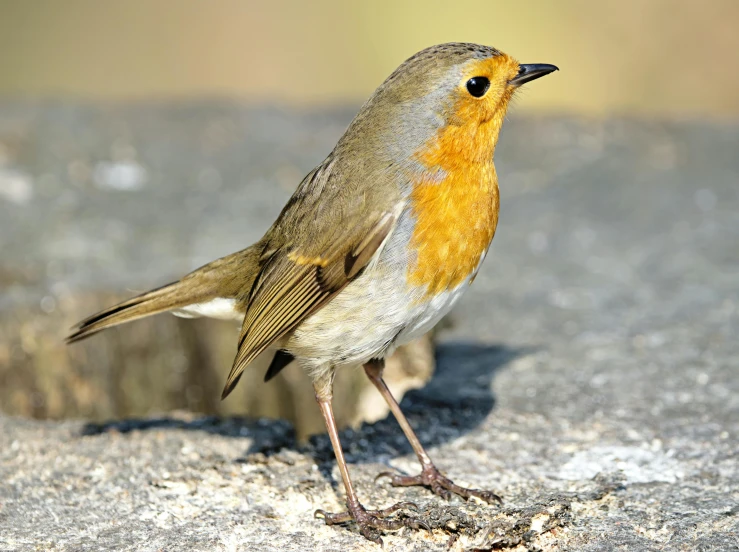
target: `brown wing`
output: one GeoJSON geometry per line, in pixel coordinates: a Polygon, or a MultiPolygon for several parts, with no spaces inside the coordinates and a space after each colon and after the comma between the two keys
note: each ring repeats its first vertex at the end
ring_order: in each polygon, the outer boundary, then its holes
{"type": "Polygon", "coordinates": [[[368,217],[354,229],[345,229],[342,237],[326,247],[319,255],[304,255],[299,248],[277,250],[265,263],[253,287],[240,337],[238,351],[221,397],[226,397],[236,385],[245,367],[275,341],[293,329],[308,316],[323,306],[352,280],[371,259],[392,229],[398,216],[397,210],[368,217]]]}

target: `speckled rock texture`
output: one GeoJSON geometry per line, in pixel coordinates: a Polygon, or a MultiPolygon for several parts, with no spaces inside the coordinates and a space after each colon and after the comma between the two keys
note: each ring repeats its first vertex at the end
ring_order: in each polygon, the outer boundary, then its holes
{"type": "MultiPolygon", "coordinates": [[[[483,270],[453,315],[454,326],[440,334],[436,373],[424,388],[408,392],[401,403],[438,465],[460,483],[493,489],[503,497],[503,506],[445,501],[420,488],[390,488],[372,477],[388,466],[412,474],[418,467],[395,422],[388,418],[341,433],[361,499],[372,508],[413,500],[433,531],[401,531],[383,536],[386,550],[727,551],[739,549],[739,125],[682,122],[592,121],[513,117],[506,126],[496,155],[502,191],[501,225],[483,270]]],[[[50,422],[0,417],[0,550],[336,550],[377,550],[351,527],[327,527],[311,515],[316,508],[340,509],[343,493],[326,436],[299,445],[289,424],[278,421],[175,414],[99,424],[84,421],[50,422]]],[[[6,128],[13,117],[54,138],[64,157],[64,130],[93,143],[105,121],[125,121],[139,169],[120,169],[107,150],[88,162],[93,174],[84,193],[97,196],[105,221],[79,229],[74,223],[77,188],[44,200],[32,217],[24,209],[25,196],[43,193],[43,181],[73,177],[5,165],[0,202],[3,248],[21,248],[23,235],[61,208],[69,209],[69,221],[50,232],[48,246],[57,257],[47,284],[77,289],[120,273],[120,286],[136,286],[129,274],[147,275],[146,259],[161,253],[194,265],[257,238],[289,192],[273,183],[289,172],[291,185],[326,152],[350,117],[349,111],[306,114],[203,104],[177,107],[83,108],[4,106],[0,111],[6,128]],[[214,119],[238,135],[230,154],[213,154],[206,168],[189,149],[195,135],[204,145],[222,138],[214,119]],[[87,235],[93,228],[100,243],[118,239],[126,262],[140,255],[141,266],[117,266],[117,254],[90,262],[87,235]],[[179,243],[144,239],[159,224],[181,224],[185,233],[179,243]],[[115,225],[111,201],[120,209],[136,209],[139,222],[128,230],[115,225]],[[180,179],[181,188],[164,192],[154,184],[162,179],[180,179]],[[245,166],[257,167],[263,178],[238,179],[245,166]],[[280,172],[277,157],[301,170],[280,172]],[[159,173],[165,159],[177,172],[159,173]],[[134,246],[126,233],[141,237],[134,246]]],[[[55,166],[52,158],[27,166],[55,166]]],[[[3,294],[3,304],[19,299],[3,294]]]]}

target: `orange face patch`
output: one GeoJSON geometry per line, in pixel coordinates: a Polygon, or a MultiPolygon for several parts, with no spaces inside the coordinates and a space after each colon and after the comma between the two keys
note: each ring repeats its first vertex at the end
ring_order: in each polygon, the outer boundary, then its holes
{"type": "Polygon", "coordinates": [[[518,73],[518,63],[507,56],[472,61],[465,69],[453,110],[447,118],[448,122],[415,156],[428,170],[414,185],[411,195],[411,203],[416,222],[410,244],[412,250],[416,252],[416,261],[409,269],[408,276],[410,284],[425,287],[428,297],[456,287],[469,277],[478,266],[494,235],[498,221],[499,199],[497,177],[493,163],[493,154],[508,103],[514,91],[506,83],[518,73]],[[485,75],[490,81],[490,88],[483,98],[474,98],[463,90],[467,79],[485,75]]]}

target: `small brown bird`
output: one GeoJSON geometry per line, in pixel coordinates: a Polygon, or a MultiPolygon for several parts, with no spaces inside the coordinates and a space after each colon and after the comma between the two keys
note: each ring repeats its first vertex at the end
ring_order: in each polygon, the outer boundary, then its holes
{"type": "Polygon", "coordinates": [[[509,102],[518,87],[558,69],[549,64],[522,64],[492,47],[466,43],[449,43],[426,48],[400,65],[368,99],[328,157],[305,177],[271,228],[256,244],[199,268],[178,281],[130,299],[81,321],[67,341],[77,341],[107,328],[167,310],[183,316],[231,318],[242,322],[238,351],[221,397],[225,398],[238,382],[246,366],[268,348],[277,351],[264,379],[269,380],[294,359],[313,379],[316,398],[325,420],[346,491],[347,513],[316,512],[328,525],[354,520],[365,538],[381,543],[378,530],[394,530],[404,526],[427,527],[422,520],[392,515],[409,505],[405,502],[379,511],[366,510],[356,496],[342,450],[332,408],[332,385],[336,369],[360,364],[387,402],[418,457],[422,470],[418,476],[390,475],[393,486],[424,485],[440,496],[477,497],[488,502],[500,499],[492,492],[458,487],[434,466],[383,380],[384,358],[398,346],[427,333],[454,305],[473,280],[487,252],[497,226],[499,206],[498,183],[492,158],[509,102]]]}

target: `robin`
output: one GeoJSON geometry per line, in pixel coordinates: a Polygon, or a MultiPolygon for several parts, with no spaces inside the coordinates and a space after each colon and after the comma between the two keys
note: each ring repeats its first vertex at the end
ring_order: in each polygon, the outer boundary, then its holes
{"type": "Polygon", "coordinates": [[[334,450],[346,492],[346,513],[315,512],[329,525],[354,521],[366,538],[381,543],[379,532],[404,526],[427,527],[423,520],[393,514],[413,505],[401,503],[382,510],[367,510],[359,501],[351,481],[332,410],[332,384],[336,370],[360,364],[388,404],[419,459],[422,468],[418,476],[389,475],[394,486],[423,485],[442,497],[476,497],[488,502],[500,500],[493,492],[459,487],[437,470],[383,380],[384,359],[397,347],[426,333],[453,307],[475,278],[496,230],[499,208],[499,191],[493,156],[509,102],[519,86],[557,70],[553,64],[523,64],[491,47],[468,43],[449,43],[426,48],[402,63],[368,99],[327,158],[306,176],[264,237],[248,248],[209,263],[173,283],[134,297],[88,318],[77,325],[66,341],[73,342],[122,323],[169,310],[186,317],[207,316],[242,321],[237,354],[221,395],[224,399],[238,382],[246,366],[267,349],[277,351],[264,379],[268,381],[294,359],[309,374],[334,450]]]}

